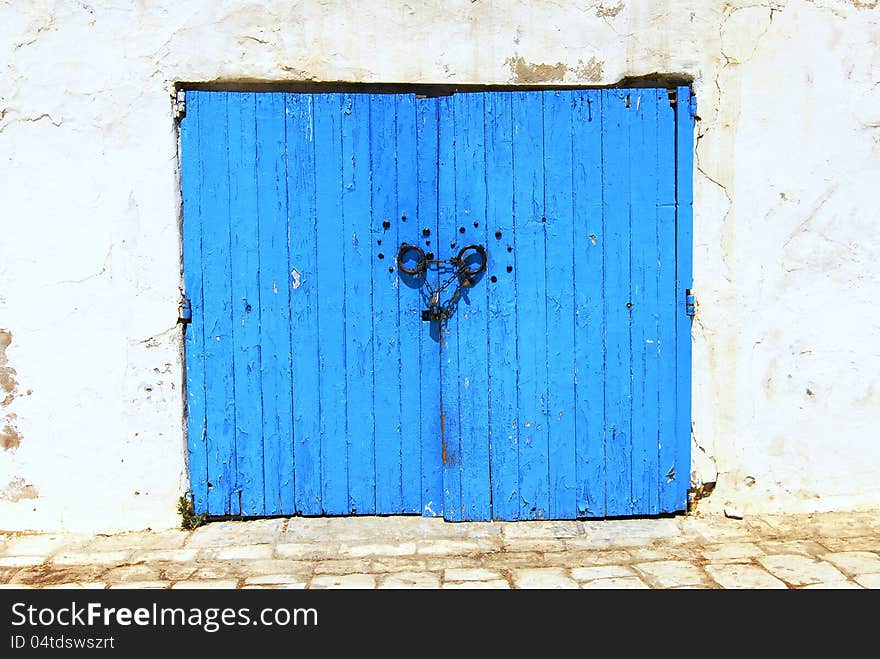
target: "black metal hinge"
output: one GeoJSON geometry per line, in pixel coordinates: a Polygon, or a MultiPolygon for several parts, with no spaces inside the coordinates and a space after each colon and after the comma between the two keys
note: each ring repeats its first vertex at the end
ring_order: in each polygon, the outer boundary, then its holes
{"type": "Polygon", "coordinates": [[[692,317],[695,315],[695,297],[692,293],[691,289],[687,289],[685,293],[686,293],[686,312],[687,316],[692,317]]]}
{"type": "Polygon", "coordinates": [[[190,299],[183,293],[181,293],[181,297],[178,308],[179,313],[178,316],[178,324],[186,325],[192,322],[192,311],[190,299]]]}

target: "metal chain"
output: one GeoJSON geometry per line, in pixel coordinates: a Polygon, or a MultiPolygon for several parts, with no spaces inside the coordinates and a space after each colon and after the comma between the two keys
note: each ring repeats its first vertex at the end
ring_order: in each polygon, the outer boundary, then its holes
{"type": "Polygon", "coordinates": [[[436,288],[432,286],[426,272],[425,281],[425,285],[428,290],[426,304],[429,309],[438,309],[440,319],[444,320],[450,317],[461,295],[461,287],[457,287],[451,298],[444,303],[440,303],[440,294],[453,282],[457,279],[463,279],[462,275],[466,268],[464,264],[458,264],[453,273],[443,284],[436,288]]]}
{"type": "Polygon", "coordinates": [[[428,258],[420,247],[403,242],[398,252],[397,261],[400,270],[410,276],[418,276],[423,279],[425,290],[419,290],[427,307],[422,313],[422,320],[444,321],[450,317],[461,296],[461,289],[470,287],[473,283],[473,278],[485,270],[487,263],[486,249],[480,245],[467,245],[460,250],[457,256],[444,260],[428,258]],[[429,270],[432,265],[436,265],[438,283],[441,278],[441,270],[445,264],[453,267],[452,274],[436,287],[431,284],[429,270]],[[403,255],[410,252],[416,252],[420,257],[416,268],[406,268],[403,263],[403,255]],[[482,260],[476,271],[470,268],[464,254],[471,251],[480,256],[482,260]],[[459,285],[449,300],[444,303],[440,302],[440,294],[458,279],[459,285]]]}

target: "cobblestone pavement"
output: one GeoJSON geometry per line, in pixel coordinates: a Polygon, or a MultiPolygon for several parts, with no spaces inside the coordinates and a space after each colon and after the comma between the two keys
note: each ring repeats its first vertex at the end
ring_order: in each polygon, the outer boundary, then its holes
{"type": "Polygon", "coordinates": [[[481,523],[453,523],[415,517],[357,518],[293,518],[211,523],[191,532],[173,530],[136,532],[110,535],[0,533],[0,588],[601,588],[621,589],[642,588],[880,588],[880,511],[872,512],[747,517],[744,521],[699,514],[658,519],[481,523]]]}

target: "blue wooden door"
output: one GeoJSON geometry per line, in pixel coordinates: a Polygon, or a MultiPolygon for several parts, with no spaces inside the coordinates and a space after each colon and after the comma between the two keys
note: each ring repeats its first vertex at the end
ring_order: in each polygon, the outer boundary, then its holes
{"type": "Polygon", "coordinates": [[[195,510],[225,515],[442,513],[440,445],[438,441],[439,351],[420,319],[420,299],[400,284],[394,260],[399,241],[417,242],[425,222],[436,224],[437,102],[419,103],[413,95],[320,94],[189,92],[181,128],[185,285],[192,304],[192,322],[186,333],[189,466],[195,510]]]}
{"type": "Polygon", "coordinates": [[[186,343],[189,466],[195,509],[217,516],[396,514],[444,515],[448,520],[558,518],[651,514],[685,508],[689,466],[690,338],[684,290],[690,285],[690,93],[682,87],[676,113],[664,90],[493,92],[422,98],[410,95],[189,92],[181,132],[185,288],[193,308],[186,343]],[[461,295],[453,313],[445,322],[421,322],[427,300],[425,283],[400,275],[394,258],[403,241],[445,260],[467,243],[487,246],[489,268],[461,295]]]}
{"type": "Polygon", "coordinates": [[[685,509],[689,480],[690,390],[690,326],[685,299],[690,277],[690,162],[692,126],[689,89],[681,88],[675,108],[666,89],[466,93],[442,99],[440,111],[440,243],[484,243],[489,254],[487,274],[464,295],[443,333],[441,364],[445,514],[448,519],[549,519],[654,514],[685,509]]]}

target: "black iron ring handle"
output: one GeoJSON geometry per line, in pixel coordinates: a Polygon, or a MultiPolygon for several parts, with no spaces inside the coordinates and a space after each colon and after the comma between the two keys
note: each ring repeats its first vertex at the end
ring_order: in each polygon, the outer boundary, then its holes
{"type": "Polygon", "coordinates": [[[424,274],[427,268],[427,258],[424,251],[417,245],[408,244],[404,242],[400,247],[396,259],[399,270],[405,274],[412,276],[420,276],[424,274]],[[411,252],[417,253],[417,259],[415,267],[407,267],[404,263],[404,257],[411,252]]]}
{"type": "Polygon", "coordinates": [[[487,266],[487,254],[484,246],[477,244],[473,244],[464,246],[458,253],[455,260],[461,269],[461,274],[470,277],[475,277],[484,271],[487,266]],[[470,257],[469,252],[473,252],[481,257],[477,269],[471,269],[470,265],[465,261],[470,257]]]}

